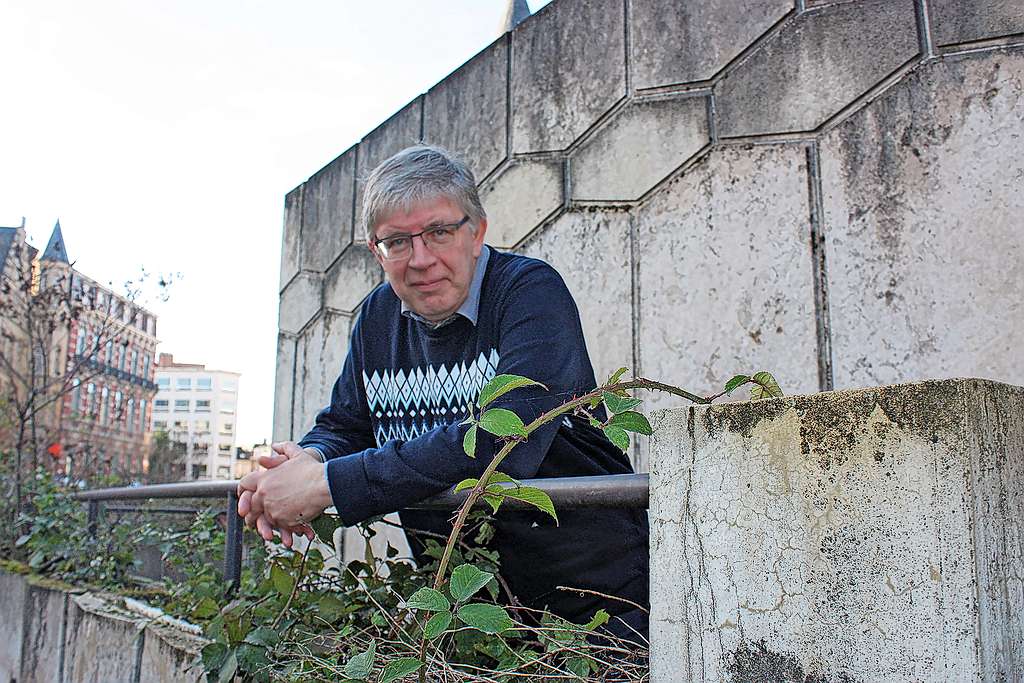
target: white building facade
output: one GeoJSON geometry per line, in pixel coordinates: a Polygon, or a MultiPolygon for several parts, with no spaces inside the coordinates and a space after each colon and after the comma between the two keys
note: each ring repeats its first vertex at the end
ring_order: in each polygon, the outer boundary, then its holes
{"type": "Polygon", "coordinates": [[[240,373],[209,369],[200,364],[175,363],[172,355],[161,353],[156,370],[156,380],[158,391],[153,401],[152,422],[153,431],[165,431],[172,442],[185,444],[184,476],[187,480],[233,479],[237,457],[236,446],[237,404],[240,373]]]}

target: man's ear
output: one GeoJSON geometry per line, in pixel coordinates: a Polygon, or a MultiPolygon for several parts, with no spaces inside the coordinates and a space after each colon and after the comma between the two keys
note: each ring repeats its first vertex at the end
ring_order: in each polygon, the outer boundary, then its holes
{"type": "Polygon", "coordinates": [[[474,256],[479,257],[481,252],[488,224],[487,219],[483,218],[478,223],[476,227],[476,232],[474,235],[474,256]]]}

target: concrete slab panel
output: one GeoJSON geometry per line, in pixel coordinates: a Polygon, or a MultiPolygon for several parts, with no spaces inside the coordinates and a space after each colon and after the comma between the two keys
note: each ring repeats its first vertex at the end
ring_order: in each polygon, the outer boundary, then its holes
{"type": "Polygon", "coordinates": [[[62,683],[63,677],[64,653],[62,649],[65,639],[66,615],[68,595],[65,591],[48,588],[30,582],[28,586],[25,619],[25,626],[21,667],[21,676],[17,679],[22,683],[62,683]]]}
{"type": "Polygon", "coordinates": [[[749,58],[729,73],[715,87],[719,135],[725,137],[813,130],[918,53],[918,41],[913,0],[864,0],[860,2],[822,7],[806,13],[787,23],[780,32],[765,40],[749,58]]]}
{"type": "Polygon", "coordinates": [[[929,63],[821,140],[821,161],[835,382],[837,387],[854,387],[940,376],[977,376],[1024,384],[1018,341],[1024,334],[1024,233],[1021,229],[1024,125],[1024,54],[1013,51],[981,53],[929,63]]]}
{"type": "Polygon", "coordinates": [[[312,426],[317,413],[329,404],[331,391],[336,380],[340,373],[348,350],[352,319],[346,315],[325,311],[306,331],[298,340],[295,397],[295,419],[293,433],[294,438],[301,438],[312,426]]]}
{"type": "Polygon", "coordinates": [[[651,482],[651,679],[659,681],[721,680],[922,681],[1012,680],[1024,665],[1019,644],[1024,638],[1024,592],[1018,579],[1024,566],[1019,550],[1020,520],[1024,515],[1024,389],[977,380],[950,380],[705,407],[675,409],[654,415],[651,482]]]}
{"type": "Polygon", "coordinates": [[[377,260],[365,245],[365,241],[352,245],[328,271],[324,281],[324,307],[346,312],[355,312],[365,297],[383,280],[383,272],[377,260]]]}
{"type": "Polygon", "coordinates": [[[1010,35],[1024,33],[1024,5],[1018,0],[930,0],[929,7],[933,40],[937,46],[942,46],[1010,35]]]}
{"type": "MultiPolygon", "coordinates": [[[[704,395],[720,390],[733,375],[766,370],[774,373],[786,393],[815,391],[818,387],[816,359],[817,340],[813,294],[805,149],[799,145],[723,147],[712,152],[682,177],[671,182],[638,209],[636,215],[639,241],[640,363],[643,375],[704,395]]],[[[664,394],[650,395],[647,408],[678,405],[678,399],[664,394]]]]}
{"type": "Polygon", "coordinates": [[[632,284],[630,258],[630,217],[626,212],[613,210],[585,210],[565,213],[521,248],[520,253],[547,261],[559,271],[577,303],[590,356],[599,382],[620,367],[632,365],[632,284]]]}
{"type": "Polygon", "coordinates": [[[128,612],[92,594],[70,596],[65,644],[65,679],[70,683],[95,683],[101,681],[112,683],[130,683],[135,681],[136,666],[141,656],[145,621],[135,618],[128,612]]]}
{"type": "Polygon", "coordinates": [[[296,349],[297,339],[293,336],[279,333],[277,345],[275,379],[274,409],[272,438],[274,442],[294,439],[292,432],[292,415],[294,391],[296,349]]]}
{"type": "Polygon", "coordinates": [[[508,39],[503,36],[428,91],[424,100],[424,138],[428,143],[440,145],[466,161],[478,180],[485,177],[506,158],[508,120],[508,39]]]}
{"type": "Polygon", "coordinates": [[[282,332],[297,333],[321,309],[323,275],[307,272],[300,272],[283,291],[280,296],[279,313],[279,328],[282,332]]]}
{"type": "Polygon", "coordinates": [[[303,199],[301,250],[301,269],[323,273],[352,241],[354,179],[356,154],[354,146],[342,154],[306,181],[303,199]]]}
{"type": "Polygon", "coordinates": [[[689,97],[680,99],[633,102],[622,109],[570,158],[571,188],[575,200],[636,200],[702,148],[710,140],[707,120],[708,102],[707,97],[689,97]]]}
{"type": "Polygon", "coordinates": [[[142,654],[139,679],[140,683],[147,681],[202,683],[207,680],[201,662],[201,650],[208,641],[169,626],[150,624],[145,629],[145,640],[142,654]]]}
{"type": "Polygon", "coordinates": [[[27,584],[24,576],[0,571],[0,612],[3,616],[0,622],[0,681],[16,680],[20,673],[27,584]]]}
{"type": "Polygon", "coordinates": [[[355,241],[365,240],[365,228],[361,222],[361,211],[364,180],[376,166],[398,152],[421,141],[422,108],[423,97],[419,96],[363,138],[359,144],[356,174],[355,218],[356,222],[355,233],[355,241]]]}
{"type": "Polygon", "coordinates": [[[794,8],[793,0],[748,0],[740,4],[732,0],[706,0],[702,2],[666,2],[662,0],[632,0],[630,4],[632,58],[631,65],[633,88],[641,89],[710,79],[767,30],[794,8]]]}
{"type": "Polygon", "coordinates": [[[487,243],[502,248],[512,248],[545,219],[563,205],[563,164],[558,162],[524,161],[510,165],[494,180],[481,189],[480,194],[488,219],[487,243]]]}
{"type": "Polygon", "coordinates": [[[626,94],[625,63],[624,8],[623,0],[583,0],[575,2],[552,2],[512,32],[513,54],[511,91],[512,105],[512,148],[515,153],[560,150],[566,148],[626,94]]]}
{"type": "Polygon", "coordinates": [[[285,199],[280,270],[280,284],[279,289],[283,290],[299,270],[302,209],[302,198],[303,186],[301,185],[286,195],[285,199]]]}

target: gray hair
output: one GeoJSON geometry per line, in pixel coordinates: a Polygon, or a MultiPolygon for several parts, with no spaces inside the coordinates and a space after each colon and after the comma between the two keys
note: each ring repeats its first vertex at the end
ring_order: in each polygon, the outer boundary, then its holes
{"type": "Polygon", "coordinates": [[[479,198],[473,173],[466,164],[444,149],[436,146],[422,144],[406,148],[378,165],[367,178],[364,191],[361,218],[367,240],[372,240],[377,223],[388,215],[396,211],[407,211],[420,202],[443,198],[453,201],[470,219],[471,228],[474,232],[486,215],[479,198]]]}

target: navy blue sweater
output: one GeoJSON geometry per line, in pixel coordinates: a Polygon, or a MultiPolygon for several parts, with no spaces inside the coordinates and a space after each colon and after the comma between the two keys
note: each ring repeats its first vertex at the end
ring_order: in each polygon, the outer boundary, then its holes
{"type": "MultiPolygon", "coordinates": [[[[463,453],[464,425],[460,425],[483,385],[496,374],[518,374],[543,383],[548,389],[533,387],[510,391],[490,406],[511,409],[527,422],[596,385],[575,303],[558,273],[542,261],[492,250],[482,285],[477,325],[462,317],[436,330],[401,314],[401,302],[387,283],[376,288],[364,303],[353,330],[349,352],[328,406],[299,445],[318,447],[329,461],[326,468],[332,499],[346,525],[398,510],[445,490],[465,478],[479,476],[495,452],[495,439],[480,431],[475,459],[463,453]]],[[[494,544],[501,557],[503,574],[518,599],[528,606],[545,607],[568,618],[588,619],[598,607],[617,614],[632,608],[588,595],[556,590],[556,586],[578,587],[618,596],[647,605],[647,512],[640,510],[585,509],[559,511],[559,526],[543,512],[503,510],[496,516],[494,544]]],[[[544,425],[513,450],[498,469],[518,479],[631,473],[629,459],[583,418],[569,417],[544,425]]],[[[401,514],[403,526],[447,535],[451,528],[448,513],[405,510],[401,514]]],[[[414,551],[421,555],[423,546],[413,542],[414,551]]]]}

